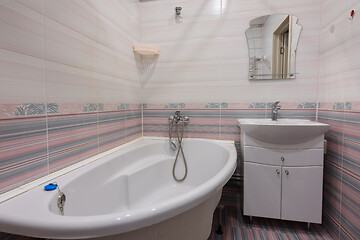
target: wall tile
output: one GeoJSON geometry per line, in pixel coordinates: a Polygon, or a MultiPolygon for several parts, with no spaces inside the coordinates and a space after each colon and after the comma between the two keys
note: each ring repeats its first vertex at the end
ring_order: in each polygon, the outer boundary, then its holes
{"type": "Polygon", "coordinates": [[[125,111],[120,111],[122,112],[104,112],[99,114],[99,144],[102,150],[107,150],[112,148],[115,146],[122,144],[126,134],[125,133],[125,119],[126,121],[125,111]]]}
{"type": "Polygon", "coordinates": [[[96,42],[86,36],[79,33],[70,28],[63,25],[53,20],[46,17],[45,20],[45,40],[46,60],[53,61],[53,62],[65,64],[70,66],[88,70],[94,70],[96,61],[96,42]]]}
{"type": "Polygon", "coordinates": [[[33,57],[42,58],[44,57],[44,23],[42,14],[39,13],[27,7],[22,4],[12,0],[5,0],[0,2],[0,49],[2,49],[28,55],[33,57]]]}
{"type": "Polygon", "coordinates": [[[89,113],[87,114],[57,115],[53,116],[48,116],[48,132],[49,136],[48,138],[49,154],[50,172],[53,172],[70,165],[85,159],[98,153],[98,113],[89,113]]]}
{"type": "MultiPolygon", "coordinates": [[[[142,2],[141,9],[143,14],[142,35],[143,41],[147,41],[159,46],[161,51],[155,70],[150,75],[144,88],[144,102],[171,102],[178,101],[193,102],[216,101],[236,102],[269,100],[278,99],[285,101],[316,101],[317,89],[319,44],[313,44],[319,40],[320,20],[319,16],[320,8],[320,1],[317,1],[316,7],[302,4],[301,2],[283,3],[256,1],[249,2],[245,1],[227,1],[218,1],[215,5],[221,2],[221,15],[198,14],[193,16],[183,16],[183,21],[177,24],[173,24],[174,17],[169,14],[167,10],[172,1],[159,3],[154,1],[142,2]],[[248,50],[244,32],[249,27],[248,22],[262,13],[266,14],[276,12],[277,10],[293,9],[303,21],[304,29],[301,35],[298,54],[298,70],[299,74],[297,80],[248,81],[248,50]],[[159,14],[151,14],[150,9],[157,9],[159,14]]],[[[179,5],[186,4],[188,1],[179,1],[179,5]]],[[[200,0],[193,4],[200,4],[200,0]]],[[[205,3],[211,5],[212,1],[205,3]]],[[[192,8],[201,7],[196,5],[192,8]]]]}
{"type": "Polygon", "coordinates": [[[24,5],[32,9],[33,10],[38,12],[42,14],[44,13],[44,8],[43,4],[44,6],[43,0],[15,0],[15,1],[24,5]]]}
{"type": "Polygon", "coordinates": [[[93,1],[56,1],[31,0],[27,1],[19,0],[13,1],[5,0],[0,3],[0,77],[3,84],[0,93],[0,151],[2,155],[0,162],[0,193],[10,190],[30,181],[85,159],[109,148],[142,136],[141,125],[141,111],[138,107],[141,99],[141,90],[137,72],[137,67],[132,49],[132,43],[140,41],[140,6],[137,0],[111,1],[104,5],[93,1]],[[109,136],[107,130],[117,129],[116,123],[108,123],[105,116],[118,113],[120,105],[125,107],[125,113],[118,122],[123,134],[109,136]],[[104,127],[100,133],[99,127],[100,123],[104,127]]]}
{"type": "Polygon", "coordinates": [[[65,0],[61,1],[51,0],[44,0],[44,12],[47,17],[71,29],[92,39],[96,41],[97,35],[97,30],[96,26],[98,22],[98,18],[97,13],[91,6],[87,1],[81,1],[65,0]]]}
{"type": "Polygon", "coordinates": [[[11,51],[0,49],[0,78],[3,86],[0,89],[0,102],[5,103],[22,103],[45,102],[44,74],[44,61],[34,57],[21,54],[11,51]]]}
{"type": "Polygon", "coordinates": [[[98,14],[101,20],[98,27],[105,27],[105,29],[112,27],[112,25],[115,25],[115,28],[113,28],[112,32],[117,32],[115,29],[116,27],[121,34],[121,39],[117,39],[120,41],[123,39],[132,40],[140,40],[140,19],[139,2],[135,0],[128,0],[124,1],[110,0],[105,4],[96,0],[87,1],[98,14]]]}
{"type": "Polygon", "coordinates": [[[31,117],[0,119],[0,150],[1,154],[0,159],[0,194],[41,177],[48,173],[48,164],[46,126],[46,120],[45,116],[35,116],[31,117]]]}
{"type": "Polygon", "coordinates": [[[46,95],[47,101],[51,102],[62,103],[66,102],[69,103],[80,103],[84,104],[98,101],[97,88],[96,90],[97,84],[96,74],[92,71],[84,69],[79,68],[65,64],[58,63],[50,61],[46,61],[46,95]]]}

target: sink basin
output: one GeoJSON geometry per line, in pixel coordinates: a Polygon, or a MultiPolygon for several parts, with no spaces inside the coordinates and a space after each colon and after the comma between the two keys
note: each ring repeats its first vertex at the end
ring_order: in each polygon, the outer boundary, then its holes
{"type": "Polygon", "coordinates": [[[242,131],[249,136],[265,142],[280,144],[295,144],[307,141],[320,136],[326,132],[327,132],[330,126],[327,124],[317,122],[308,120],[296,119],[278,119],[277,121],[273,121],[270,119],[238,119],[238,124],[242,131]]]}

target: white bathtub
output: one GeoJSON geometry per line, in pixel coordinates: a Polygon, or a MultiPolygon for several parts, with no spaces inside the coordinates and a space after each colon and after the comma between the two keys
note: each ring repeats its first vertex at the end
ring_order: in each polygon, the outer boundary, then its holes
{"type": "MultiPolygon", "coordinates": [[[[76,239],[101,237],[108,239],[206,239],[210,233],[213,212],[219,200],[222,188],[232,175],[236,167],[236,151],[234,145],[230,142],[195,139],[184,139],[183,144],[188,165],[188,174],[186,179],[180,183],[174,180],[172,174],[172,168],[176,152],[169,149],[168,139],[143,139],[87,165],[54,179],[66,195],[66,200],[63,216],[56,204],[58,194],[57,190],[48,192],[43,190],[44,184],[0,204],[0,231],[36,237],[59,239],[76,239]]],[[[176,174],[181,178],[184,171],[182,161],[178,161],[176,174]]]]}

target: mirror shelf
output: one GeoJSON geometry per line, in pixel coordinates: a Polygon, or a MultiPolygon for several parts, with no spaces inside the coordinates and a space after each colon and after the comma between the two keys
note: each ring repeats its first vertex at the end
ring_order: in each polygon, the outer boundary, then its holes
{"type": "Polygon", "coordinates": [[[262,74],[258,73],[255,75],[249,73],[249,79],[254,80],[264,80],[275,79],[273,80],[280,79],[289,79],[296,78],[299,73],[295,73],[279,74],[262,74]]]}

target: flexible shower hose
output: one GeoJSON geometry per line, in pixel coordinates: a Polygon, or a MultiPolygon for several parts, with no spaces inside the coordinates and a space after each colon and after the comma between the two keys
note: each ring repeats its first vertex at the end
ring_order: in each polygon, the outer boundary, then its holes
{"type": "Polygon", "coordinates": [[[184,121],[180,121],[182,122],[181,129],[181,135],[180,137],[179,130],[179,125],[180,124],[176,123],[176,129],[177,137],[179,145],[178,146],[178,150],[176,156],[175,161],[173,165],[173,169],[172,174],[173,172],[173,177],[176,181],[181,182],[185,180],[186,179],[188,170],[187,169],[187,164],[186,160],[185,155],[182,148],[182,143],[184,131],[184,121]],[[183,178],[180,179],[176,177],[175,172],[177,161],[179,157],[180,153],[180,151],[183,158],[185,170],[185,174],[184,174],[183,178]]]}

